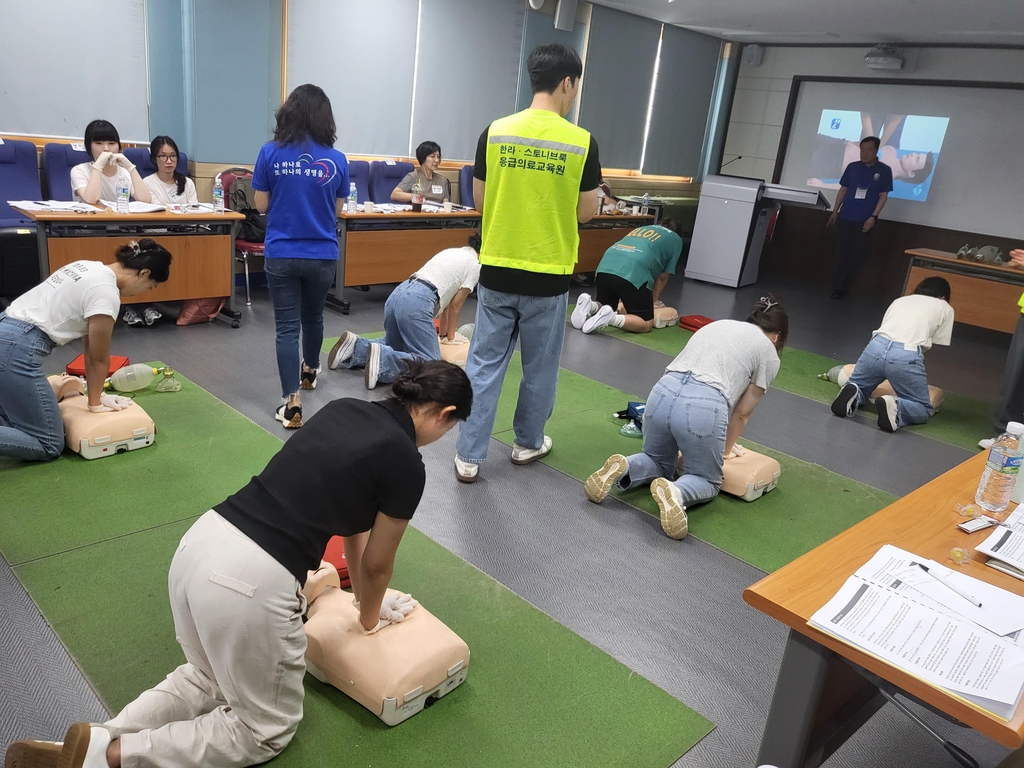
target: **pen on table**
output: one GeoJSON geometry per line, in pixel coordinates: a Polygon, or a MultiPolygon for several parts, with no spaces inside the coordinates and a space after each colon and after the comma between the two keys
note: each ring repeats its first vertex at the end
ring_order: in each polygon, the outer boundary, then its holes
{"type": "Polygon", "coordinates": [[[980,609],[983,605],[975,598],[963,592],[940,577],[931,572],[928,567],[920,563],[915,564],[934,579],[945,586],[952,591],[970,602],[980,609]]]}

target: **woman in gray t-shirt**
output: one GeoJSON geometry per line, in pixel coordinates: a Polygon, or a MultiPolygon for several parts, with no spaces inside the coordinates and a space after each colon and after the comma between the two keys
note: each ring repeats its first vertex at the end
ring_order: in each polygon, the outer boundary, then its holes
{"type": "Polygon", "coordinates": [[[643,452],[627,457],[616,453],[584,483],[588,499],[600,504],[616,482],[621,490],[650,484],[651,494],[659,506],[662,528],[670,538],[681,539],[688,533],[686,507],[708,502],[718,494],[722,481],[724,459],[730,456],[752,412],[780,370],[779,354],[788,336],[788,315],[772,294],[760,299],[745,321],[719,320],[698,330],[655,385],[648,398],[643,421],[643,452]],[[682,470],[677,470],[678,454],[682,455],[682,470]]]}
{"type": "Polygon", "coordinates": [[[441,159],[441,148],[435,141],[425,141],[416,149],[416,156],[420,167],[406,175],[390,195],[392,201],[402,203],[412,203],[412,192],[414,184],[418,181],[425,201],[440,204],[451,199],[451,189],[449,180],[438,172],[441,159]]]}

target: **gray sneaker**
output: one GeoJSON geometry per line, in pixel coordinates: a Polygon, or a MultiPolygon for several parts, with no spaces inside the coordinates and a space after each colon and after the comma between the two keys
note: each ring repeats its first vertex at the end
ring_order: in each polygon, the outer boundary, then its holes
{"type": "Polygon", "coordinates": [[[379,344],[375,343],[370,343],[367,355],[367,360],[364,369],[364,380],[366,389],[374,389],[377,385],[380,372],[380,359],[381,353],[379,344]]]}
{"type": "Polygon", "coordinates": [[[331,371],[337,369],[341,363],[348,360],[352,357],[358,336],[351,332],[344,332],[331,349],[328,356],[328,367],[331,371]]]}

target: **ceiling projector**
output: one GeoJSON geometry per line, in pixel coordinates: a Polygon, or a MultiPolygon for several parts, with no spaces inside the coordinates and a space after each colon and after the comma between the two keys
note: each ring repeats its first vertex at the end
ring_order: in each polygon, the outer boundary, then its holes
{"type": "Polygon", "coordinates": [[[869,51],[865,56],[865,63],[868,68],[878,70],[902,70],[905,64],[905,60],[902,52],[899,48],[889,45],[879,45],[869,51]]]}

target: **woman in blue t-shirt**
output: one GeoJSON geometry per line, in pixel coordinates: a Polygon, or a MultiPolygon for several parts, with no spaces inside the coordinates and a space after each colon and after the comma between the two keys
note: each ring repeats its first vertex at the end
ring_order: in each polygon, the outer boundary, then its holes
{"type": "Polygon", "coordinates": [[[274,307],[276,326],[276,354],[284,401],[277,409],[274,417],[290,430],[303,426],[299,389],[314,389],[320,368],[319,358],[323,337],[323,312],[327,295],[335,277],[338,252],[336,221],[349,190],[349,174],[346,156],[332,147],[336,139],[336,126],[329,98],[321,88],[307,83],[296,88],[277,111],[274,138],[260,149],[252,180],[257,210],[267,214],[264,269],[274,307]],[[302,365],[298,353],[300,329],[302,338],[302,365]]]}

